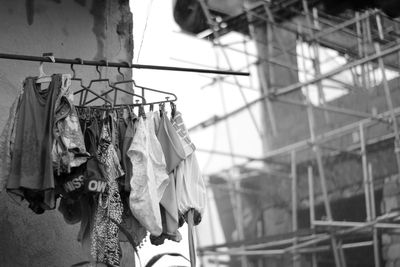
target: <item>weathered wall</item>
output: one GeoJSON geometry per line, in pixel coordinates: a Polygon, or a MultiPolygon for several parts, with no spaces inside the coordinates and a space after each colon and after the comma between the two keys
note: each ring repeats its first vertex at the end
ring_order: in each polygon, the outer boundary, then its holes
{"type": "MultiPolygon", "coordinates": [[[[133,52],[132,31],[132,20],[128,0],[111,1],[99,0],[95,1],[75,0],[64,1],[58,0],[14,1],[0,0],[0,30],[1,34],[0,43],[0,53],[6,53],[27,54],[40,56],[43,52],[53,52],[56,57],[92,59],[101,59],[106,58],[110,61],[131,61],[133,52]]],[[[36,215],[28,209],[26,203],[20,204],[3,192],[0,196],[0,266],[10,267],[21,266],[68,266],[86,259],[76,238],[79,227],[67,225],[57,211],[49,211],[42,215],[36,215]]],[[[0,59],[0,128],[3,128],[8,115],[8,109],[20,89],[22,80],[27,76],[38,75],[38,63],[0,59]]],[[[85,83],[97,76],[93,67],[75,67],[78,77],[84,78],[85,83]]],[[[68,65],[50,64],[45,64],[44,68],[46,73],[71,73],[68,65]]],[[[125,245],[123,266],[132,266],[132,249],[125,245]]],[[[102,69],[103,75],[116,80],[116,70],[102,69]]],[[[131,71],[125,71],[129,77],[131,71]]]]}

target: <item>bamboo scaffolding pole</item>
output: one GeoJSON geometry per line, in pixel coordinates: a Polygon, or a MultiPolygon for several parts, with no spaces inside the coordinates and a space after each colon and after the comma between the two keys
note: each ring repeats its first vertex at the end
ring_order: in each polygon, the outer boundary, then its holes
{"type": "Polygon", "coordinates": [[[368,169],[367,162],[366,147],[365,138],[364,127],[363,123],[360,123],[359,128],[360,139],[361,155],[362,162],[363,180],[365,198],[366,216],[366,221],[371,221],[370,194],[368,182],[368,169]]]}
{"type": "Polygon", "coordinates": [[[267,248],[289,245],[293,243],[296,238],[298,242],[311,240],[319,236],[312,234],[314,235],[300,237],[296,237],[279,240],[275,241],[271,241],[263,243],[252,245],[246,245],[242,247],[229,247],[230,252],[231,251],[241,251],[243,247],[246,250],[259,250],[267,248]]]}
{"type": "MultiPolygon", "coordinates": [[[[315,226],[334,227],[345,227],[343,228],[350,227],[359,227],[363,226],[367,222],[362,222],[342,221],[328,221],[314,220],[313,223],[315,226]]],[[[377,223],[373,226],[376,228],[387,229],[400,229],[400,224],[392,223],[377,223]]]]}
{"type": "MultiPolygon", "coordinates": [[[[313,145],[313,149],[317,163],[319,176],[320,180],[323,199],[325,210],[328,220],[333,220],[331,208],[329,198],[327,187],[325,173],[322,158],[321,152],[319,147],[316,143],[315,132],[316,130],[314,113],[309,94],[309,87],[305,85],[305,90],[306,100],[308,105],[307,110],[307,116],[309,128],[311,145],[313,145]]],[[[335,236],[331,235],[331,240],[332,252],[334,256],[334,259],[336,267],[344,267],[342,263],[343,262],[340,258],[339,252],[338,250],[337,241],[335,236]]],[[[301,25],[299,25],[299,32],[302,32],[301,25]]],[[[300,42],[302,42],[302,39],[300,35],[300,42]]],[[[302,54],[304,54],[304,49],[302,49],[302,54]]],[[[297,244],[292,247],[296,248],[297,244]]]]}
{"type": "MultiPolygon", "coordinates": [[[[305,13],[306,22],[310,29],[310,33],[311,37],[314,40],[309,44],[309,49],[312,48],[313,55],[313,59],[312,59],[314,70],[315,76],[321,75],[320,58],[318,40],[319,39],[314,38],[315,34],[313,29],[318,29],[314,23],[314,26],[311,20],[311,15],[308,6],[307,0],[302,0],[302,3],[303,9],[305,13]]],[[[318,100],[320,105],[325,105],[325,97],[322,85],[322,81],[320,81],[316,83],[316,84],[318,92],[318,100]]],[[[325,119],[329,124],[330,120],[328,113],[324,112],[325,119]]],[[[311,56],[310,50],[309,52],[310,56],[311,56]]]]}
{"type": "MultiPolygon", "coordinates": [[[[370,191],[371,209],[371,216],[374,220],[376,217],[376,212],[375,195],[374,184],[373,180],[372,165],[373,164],[369,163],[368,166],[369,187],[370,191]]],[[[380,252],[379,240],[378,231],[379,226],[377,226],[373,228],[373,239],[374,255],[375,267],[381,267],[380,252]]]]}
{"type": "MultiPolygon", "coordinates": [[[[360,223],[361,224],[356,226],[349,228],[351,229],[346,229],[337,231],[333,234],[337,235],[335,236],[346,235],[372,227],[379,222],[395,218],[400,216],[400,212],[392,212],[379,216],[374,220],[370,222],[360,223]]],[[[310,246],[314,244],[316,244],[320,242],[329,240],[332,236],[329,234],[325,234],[324,236],[318,237],[313,240],[308,241],[301,243],[298,244],[297,247],[293,247],[293,246],[285,249],[285,251],[290,252],[294,250],[292,249],[297,249],[310,246]]]]}
{"type": "MultiPolygon", "coordinates": [[[[292,232],[297,232],[298,230],[297,205],[298,196],[297,198],[297,178],[296,157],[296,152],[292,150],[291,157],[291,179],[292,181],[291,186],[292,208],[292,232]]],[[[292,263],[293,267],[300,267],[301,265],[300,256],[295,250],[292,256],[292,263]]],[[[293,242],[293,246],[297,245],[298,241],[298,237],[294,237],[293,242]]]]}
{"type": "MultiPolygon", "coordinates": [[[[395,113],[390,90],[386,75],[384,63],[382,57],[378,58],[378,64],[381,71],[382,77],[382,82],[385,94],[386,100],[386,101],[392,122],[393,130],[395,134],[395,141],[394,143],[396,159],[399,174],[400,172],[400,143],[399,128],[395,113]]],[[[380,45],[379,43],[375,43],[375,48],[377,53],[381,53],[380,45]]]]}
{"type": "MultiPolygon", "coordinates": [[[[216,27],[215,23],[214,23],[210,12],[204,0],[198,0],[206,18],[207,19],[207,23],[212,31],[213,31],[213,35],[217,38],[213,40],[213,43],[218,46],[220,47],[221,43],[218,39],[216,39],[220,37],[218,32],[216,31],[216,27]]],[[[253,113],[249,106],[247,110],[252,122],[255,129],[260,138],[263,138],[263,135],[258,126],[257,122],[253,113]]],[[[244,93],[242,88],[240,87],[240,83],[238,79],[235,78],[234,80],[239,90],[241,97],[245,104],[246,107],[249,103],[244,93]]],[[[232,70],[232,65],[230,60],[225,50],[221,48],[221,51],[228,65],[230,70],[232,70]]]]}
{"type": "MultiPolygon", "coordinates": [[[[291,150],[301,151],[309,148],[311,143],[310,139],[306,139],[268,152],[262,158],[252,159],[248,160],[243,163],[221,170],[218,174],[232,168],[241,168],[246,166],[250,163],[254,161],[264,161],[285,154],[290,153],[291,150]]],[[[371,126],[376,124],[376,121],[369,118],[352,123],[346,125],[318,135],[316,137],[316,142],[320,143],[325,142],[343,135],[350,133],[358,127],[360,122],[364,123],[366,127],[371,126]]],[[[371,143],[370,141],[368,144],[374,144],[378,142],[394,138],[394,134],[391,133],[378,138],[374,138],[371,143]]],[[[353,144],[355,145],[349,146],[348,151],[359,149],[359,144],[353,144]]],[[[385,117],[390,116],[389,111],[378,114],[378,116],[385,117]]],[[[400,107],[394,109],[396,116],[400,116],[400,107]]]]}
{"type": "MultiPolygon", "coordinates": [[[[310,227],[313,231],[315,230],[315,226],[313,222],[315,221],[315,212],[314,193],[314,185],[313,170],[312,166],[308,166],[307,170],[309,195],[309,207],[310,223],[310,227]]],[[[316,253],[312,253],[312,267],[316,267],[318,266],[316,253]]],[[[314,239],[316,235],[313,232],[312,236],[314,239]]]]}
{"type": "MultiPolygon", "coordinates": [[[[348,63],[339,67],[335,69],[318,76],[305,82],[301,82],[290,85],[277,90],[274,96],[278,96],[287,94],[300,89],[305,86],[313,84],[321,80],[335,75],[341,73],[341,72],[362,64],[385,56],[400,51],[400,43],[383,51],[375,53],[374,55],[364,57],[364,58],[348,63]]],[[[235,115],[265,99],[272,96],[268,94],[269,95],[264,95],[254,100],[249,102],[248,104],[238,108],[223,116],[215,116],[212,120],[210,119],[207,120],[208,123],[203,122],[190,128],[189,131],[192,131],[197,128],[204,128],[210,126],[219,122],[225,119],[235,115]]]]}
{"type": "MultiPolygon", "coordinates": [[[[272,28],[270,24],[266,24],[266,34],[268,41],[266,62],[268,63],[267,67],[268,75],[264,74],[265,68],[261,61],[256,67],[257,67],[258,76],[260,81],[261,89],[262,94],[268,94],[271,90],[270,85],[273,84],[274,75],[273,70],[270,63],[269,64],[269,59],[272,54],[273,44],[271,37],[272,28]]],[[[270,99],[265,99],[262,104],[263,104],[264,114],[267,114],[270,124],[273,136],[277,136],[278,132],[277,127],[275,112],[270,99]]],[[[251,39],[255,40],[257,39],[256,30],[254,26],[250,23],[252,20],[249,13],[246,13],[247,19],[249,22],[248,26],[251,39]]],[[[264,135],[268,132],[268,128],[265,121],[264,124],[264,135]]]]}
{"type": "MultiPolygon", "coordinates": [[[[380,116],[378,116],[364,112],[359,111],[340,107],[334,107],[329,105],[319,106],[312,104],[311,104],[315,110],[316,109],[337,113],[362,118],[368,118],[382,122],[387,123],[389,123],[388,119],[380,116]]],[[[307,107],[308,104],[293,100],[283,99],[284,98],[275,97],[277,98],[273,98],[273,100],[279,102],[303,107],[307,107]]]]}
{"type": "MultiPolygon", "coordinates": [[[[284,249],[272,249],[270,250],[251,250],[233,251],[229,250],[227,251],[203,251],[204,255],[220,255],[241,256],[245,255],[250,256],[279,257],[287,253],[284,249]]],[[[303,248],[298,250],[298,253],[305,254],[321,252],[331,250],[330,246],[326,245],[322,245],[314,248],[303,248]]],[[[350,249],[368,246],[372,246],[372,241],[365,241],[361,242],[347,243],[342,245],[342,249],[350,249]]]]}

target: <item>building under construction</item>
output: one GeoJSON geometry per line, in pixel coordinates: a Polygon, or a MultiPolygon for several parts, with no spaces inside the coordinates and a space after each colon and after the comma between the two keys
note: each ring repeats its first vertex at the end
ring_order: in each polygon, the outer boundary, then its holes
{"type": "MultiPolygon", "coordinates": [[[[208,180],[209,186],[217,199],[216,204],[226,242],[197,248],[203,266],[240,266],[255,267],[268,266],[337,267],[400,266],[400,138],[399,134],[400,94],[400,21],[395,18],[399,15],[400,7],[397,1],[324,1],[315,0],[219,1],[193,0],[175,2],[175,19],[183,30],[211,42],[224,50],[238,50],[236,45],[223,42],[223,37],[231,32],[241,33],[248,42],[253,42],[257,48],[257,55],[241,50],[249,59],[249,64],[240,71],[256,65],[261,93],[258,99],[246,102],[243,106],[222,116],[216,116],[193,128],[198,131],[244,112],[252,112],[250,108],[258,103],[262,106],[263,128],[259,129],[263,144],[263,158],[248,157],[245,162],[210,176],[208,180]],[[255,162],[262,163],[262,167],[254,167],[255,162]]],[[[225,82],[222,77],[215,82],[225,82]]],[[[238,89],[243,89],[237,80],[238,89]]]]}

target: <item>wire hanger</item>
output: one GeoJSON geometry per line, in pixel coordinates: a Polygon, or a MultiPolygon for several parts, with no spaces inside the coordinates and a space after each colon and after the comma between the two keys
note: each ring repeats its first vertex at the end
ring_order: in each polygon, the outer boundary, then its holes
{"type": "MultiPolygon", "coordinates": [[[[43,67],[44,62],[42,61],[41,60],[39,67],[39,74],[37,80],[36,78],[36,82],[37,84],[44,83],[48,83],[52,81],[52,76],[50,75],[48,75],[44,72],[43,67]]],[[[54,63],[55,63],[55,59],[53,55],[53,53],[43,53],[43,57],[47,57],[54,63]]]]}
{"type": "MultiPolygon", "coordinates": [[[[82,78],[77,78],[76,76],[76,72],[73,66],[75,64],[71,64],[70,67],[73,74],[71,81],[79,81],[82,89],[78,90],[79,91],[74,92],[74,96],[75,95],[80,93],[80,97],[79,106],[84,106],[87,98],[88,92],[89,92],[96,96],[96,98],[100,98],[101,99],[107,103],[112,106],[113,103],[109,100],[98,94],[92,90],[90,88],[83,85],[83,81],[82,78]]],[[[76,59],[81,60],[82,63],[82,59],[78,58],[76,59]]]]}

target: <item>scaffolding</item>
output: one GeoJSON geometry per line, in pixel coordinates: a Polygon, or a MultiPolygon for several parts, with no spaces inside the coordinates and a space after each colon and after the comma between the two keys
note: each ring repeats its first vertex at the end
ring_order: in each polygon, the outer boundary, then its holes
{"type": "MultiPolygon", "coordinates": [[[[199,248],[199,257],[212,257],[216,266],[223,265],[220,255],[240,258],[240,266],[263,266],[261,261],[250,264],[249,257],[289,257],[293,267],[318,266],[317,253],[330,251],[336,267],[348,267],[344,250],[372,245],[374,254],[374,266],[383,266],[380,244],[380,230],[400,229],[400,214],[399,210],[387,211],[380,215],[376,206],[375,192],[383,186],[382,177],[375,179],[373,169],[379,162],[370,162],[368,148],[385,142],[395,149],[394,173],[400,173],[400,141],[398,120],[400,110],[392,94],[400,65],[400,21],[390,18],[378,10],[368,10],[361,12],[349,11],[337,17],[324,13],[319,6],[319,1],[295,0],[271,1],[260,1],[244,6],[241,15],[223,17],[209,8],[204,0],[199,0],[209,26],[208,30],[200,34],[202,38],[212,41],[215,48],[220,50],[231,71],[235,69],[227,54],[227,50],[241,52],[249,58],[247,66],[235,70],[250,70],[251,65],[257,67],[261,89],[253,88],[261,92],[260,98],[249,102],[242,90],[246,89],[235,76],[232,82],[223,77],[214,78],[212,83],[229,83],[237,85],[245,105],[220,116],[215,116],[191,128],[190,131],[198,131],[225,121],[229,133],[227,120],[242,112],[247,112],[260,138],[265,138],[265,131],[270,131],[270,137],[274,138],[280,134],[279,115],[275,109],[277,102],[303,111],[307,119],[308,137],[290,144],[286,144],[266,150],[261,158],[221,151],[204,151],[231,157],[233,166],[218,173],[232,179],[225,185],[219,185],[219,190],[228,190],[233,208],[239,241],[199,248]],[[266,236],[251,240],[245,240],[243,225],[241,221],[243,211],[240,194],[264,194],[256,190],[242,188],[240,181],[255,175],[279,176],[290,180],[291,210],[291,233],[274,236],[266,236]],[[366,217],[364,221],[348,221],[336,220],[332,210],[332,192],[324,160],[339,155],[350,155],[361,162],[361,181],[356,181],[364,198],[366,217]],[[385,109],[366,111],[337,106],[329,98],[328,89],[339,91],[343,97],[350,93],[380,91],[385,102],[385,109]],[[257,44],[259,52],[256,56],[248,52],[245,44],[243,50],[236,48],[234,43],[226,44],[221,41],[222,37],[232,31],[242,33],[245,37],[244,43],[253,41],[257,44]],[[251,107],[259,103],[263,104],[264,116],[269,128],[259,129],[251,107]],[[300,229],[298,221],[299,203],[307,203],[309,218],[309,229],[300,229]],[[281,86],[276,83],[276,66],[287,70],[294,83],[281,86]],[[322,202],[325,212],[325,219],[317,219],[315,210],[316,202],[322,202]],[[346,122],[331,126],[333,114],[346,115],[346,122]],[[299,178],[306,181],[307,197],[299,195],[299,178]],[[284,31],[295,36],[295,42],[287,44],[279,31],[284,31]],[[325,68],[336,56],[345,60],[344,64],[337,64],[332,68],[325,68]],[[252,162],[262,162],[265,168],[259,169],[249,167],[252,162]],[[334,55],[324,61],[322,55],[327,51],[335,51],[334,55]],[[267,41],[259,40],[261,28],[267,41]],[[245,163],[235,164],[237,158],[245,159],[245,163]],[[318,128],[323,120],[329,127],[318,128]],[[306,255],[309,260],[307,265],[302,260],[306,255]],[[297,92],[300,98],[289,97],[297,92]],[[321,192],[316,192],[317,182],[321,192]],[[297,64],[291,64],[294,58],[297,64]]],[[[376,95],[366,93],[372,98],[376,95]]],[[[232,144],[228,135],[230,148],[232,144]]]]}

